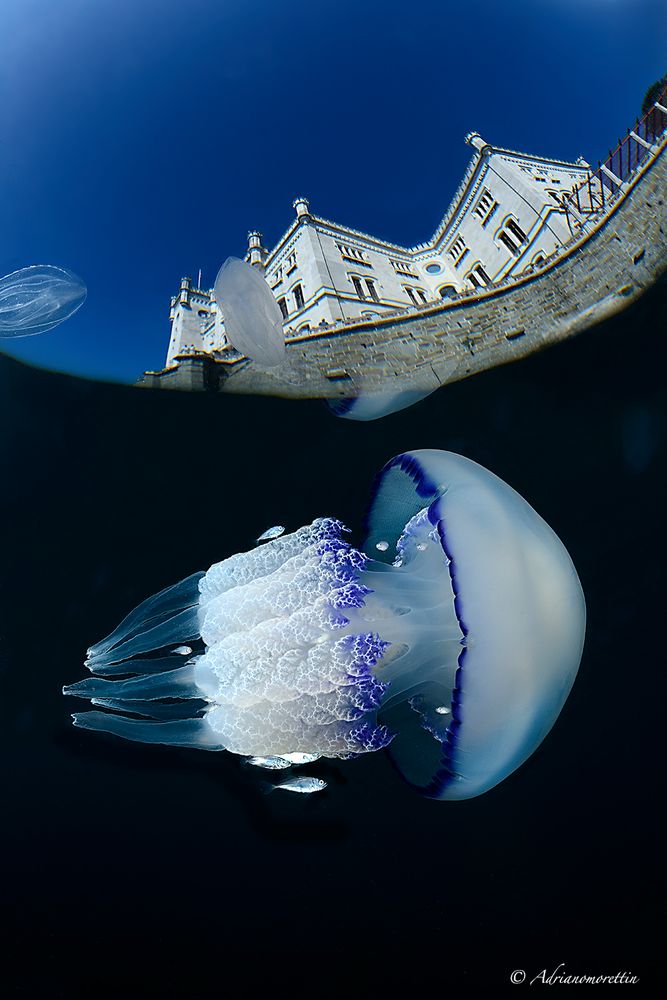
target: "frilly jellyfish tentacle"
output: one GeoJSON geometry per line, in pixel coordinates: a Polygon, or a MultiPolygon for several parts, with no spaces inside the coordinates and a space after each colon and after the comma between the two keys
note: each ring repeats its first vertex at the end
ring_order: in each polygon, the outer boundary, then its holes
{"type": "Polygon", "coordinates": [[[551,529],[513,489],[476,463],[444,451],[417,451],[393,458],[378,477],[370,510],[365,554],[346,543],[342,523],[326,518],[219,563],[144,602],[108,638],[90,649],[86,663],[95,676],[64,689],[106,710],[75,714],[75,724],[141,741],[228,750],[246,756],[270,757],[298,753],[344,758],[386,747],[405,780],[428,796],[454,799],[472,797],[494,786],[530,755],[552,726],[573,683],[584,643],[585,609],[580,584],[567,552],[551,529]]]}
{"type": "Polygon", "coordinates": [[[116,710],[163,718],[160,709],[153,711],[150,702],[168,698],[179,699],[184,722],[143,721],[100,712],[77,713],[74,724],[148,742],[178,743],[253,755],[270,745],[272,754],[321,751],[330,756],[348,756],[384,746],[392,735],[375,720],[385,685],[374,677],[371,670],[388,646],[374,634],[352,634],[350,614],[363,603],[367,590],[358,580],[367,558],[343,541],[344,525],[332,519],[321,519],[306,527],[233,557],[143,603],[109,638],[90,649],[86,666],[97,676],[64,689],[67,694],[89,697],[116,710]],[[185,665],[177,653],[165,656],[165,647],[184,641],[185,634],[177,635],[179,623],[190,639],[196,619],[198,646],[206,651],[192,656],[185,665]],[[209,704],[203,718],[191,719],[192,706],[203,699],[209,704]],[[139,675],[117,680],[104,680],[109,674],[139,675]],[[166,665],[176,669],[155,671],[152,664],[166,665]],[[199,597],[197,606],[192,605],[194,583],[199,597]]]}

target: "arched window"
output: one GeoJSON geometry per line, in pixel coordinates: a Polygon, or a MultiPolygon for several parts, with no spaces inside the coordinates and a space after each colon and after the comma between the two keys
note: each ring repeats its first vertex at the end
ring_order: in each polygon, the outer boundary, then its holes
{"type": "Polygon", "coordinates": [[[352,282],[357,296],[360,300],[364,300],[367,298],[362,281],[359,277],[354,275],[350,275],[350,279],[352,282]]]}
{"type": "Polygon", "coordinates": [[[528,238],[526,234],[514,219],[511,218],[506,221],[506,227],[519,242],[520,244],[524,244],[528,242],[528,238]]]}
{"type": "Polygon", "coordinates": [[[491,284],[491,279],[481,263],[477,263],[473,268],[472,271],[477,277],[481,284],[485,286],[491,284]]]}
{"type": "Polygon", "coordinates": [[[457,292],[456,286],[449,284],[441,286],[438,290],[438,293],[441,298],[446,299],[456,297],[457,292]]]}
{"type": "Polygon", "coordinates": [[[515,220],[510,218],[506,220],[503,226],[497,235],[497,239],[507,247],[514,256],[518,256],[520,252],[522,245],[527,244],[528,240],[527,236],[515,220]]]}

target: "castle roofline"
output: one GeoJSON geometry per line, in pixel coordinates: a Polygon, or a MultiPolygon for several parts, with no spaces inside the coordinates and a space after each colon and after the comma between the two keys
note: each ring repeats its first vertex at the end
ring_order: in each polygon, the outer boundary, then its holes
{"type": "Polygon", "coordinates": [[[513,150],[502,147],[489,146],[488,148],[493,152],[518,158],[523,160],[557,166],[570,168],[579,171],[586,169],[582,166],[580,162],[567,161],[513,150]]]}
{"type": "MultiPolygon", "coordinates": [[[[567,161],[526,153],[492,145],[481,139],[478,133],[473,132],[466,137],[466,141],[478,139],[470,143],[476,147],[462,179],[439,225],[430,240],[424,241],[411,247],[407,247],[382,239],[360,230],[354,229],[313,214],[297,216],[284,232],[266,258],[265,267],[270,266],[305,220],[311,224],[328,229],[343,236],[355,237],[384,250],[409,256],[427,252],[439,242],[450,223],[460,208],[478,168],[483,160],[493,154],[508,156],[524,162],[568,168],[581,173],[589,170],[580,163],[567,161]]],[[[299,201],[307,204],[306,199],[296,199],[294,205],[299,201]]]]}
{"type": "Polygon", "coordinates": [[[430,240],[410,249],[411,253],[422,251],[435,244],[441,239],[450,223],[458,212],[481,163],[486,158],[494,154],[512,157],[520,161],[568,168],[580,172],[588,172],[588,166],[584,167],[581,163],[561,160],[495,146],[481,139],[479,133],[473,132],[466,137],[466,142],[474,146],[475,150],[462,179],[442,220],[430,240]]]}
{"type": "MultiPolygon", "coordinates": [[[[343,236],[356,237],[382,248],[401,254],[410,255],[410,249],[379,238],[370,234],[357,230],[318,216],[310,215],[308,221],[313,225],[328,229],[343,236]]],[[[280,238],[273,249],[269,253],[266,259],[265,267],[271,264],[303,223],[301,218],[294,220],[280,238]]]]}

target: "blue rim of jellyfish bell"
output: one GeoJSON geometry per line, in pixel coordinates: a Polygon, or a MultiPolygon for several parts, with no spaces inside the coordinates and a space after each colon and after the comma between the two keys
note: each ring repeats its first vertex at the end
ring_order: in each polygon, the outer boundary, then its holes
{"type": "Polygon", "coordinates": [[[410,453],[402,453],[389,461],[375,476],[370,493],[370,499],[363,520],[363,528],[366,536],[365,551],[375,559],[387,562],[391,562],[395,553],[395,544],[402,532],[404,526],[420,509],[431,504],[441,493],[435,481],[426,471],[421,463],[410,453]],[[384,515],[381,529],[376,526],[374,518],[378,503],[382,501],[382,494],[387,485],[387,476],[394,470],[398,470],[407,474],[413,483],[415,495],[424,502],[420,503],[411,498],[403,504],[394,503],[390,517],[384,515]],[[385,540],[389,542],[389,548],[383,552],[375,548],[377,541],[385,540]],[[393,553],[391,548],[392,540],[394,545],[393,553]]]}
{"type": "Polygon", "coordinates": [[[454,599],[454,609],[462,637],[462,645],[457,660],[455,681],[450,700],[451,720],[447,728],[445,738],[441,741],[440,762],[430,781],[421,783],[410,780],[403,772],[389,748],[389,759],[406,783],[425,797],[439,797],[447,787],[456,780],[454,761],[462,720],[463,678],[468,651],[465,642],[469,631],[464,619],[455,558],[446,538],[443,521],[434,513],[433,504],[444,492],[413,453],[403,453],[394,457],[376,474],[371,490],[371,497],[364,519],[364,526],[367,537],[365,551],[373,550],[373,558],[388,561],[392,558],[391,542],[395,544],[408,520],[425,506],[429,506],[428,517],[438,534],[439,542],[448,561],[448,571],[454,599]],[[395,470],[405,473],[412,481],[414,494],[405,507],[394,502],[391,506],[393,516],[388,520],[383,518],[382,541],[389,541],[391,546],[383,552],[375,548],[377,529],[373,522],[373,515],[387,481],[388,474],[395,470]]]}
{"type": "MultiPolygon", "coordinates": [[[[408,521],[425,508],[446,561],[455,615],[461,635],[453,684],[449,689],[449,716],[446,727],[436,732],[425,713],[420,725],[414,726],[414,714],[423,714],[411,699],[410,737],[400,744],[398,736],[387,753],[404,780],[423,795],[436,798],[468,798],[491,788],[521,764],[534,751],[555,722],[572,685],[581,656],[585,629],[585,604],[578,576],[561,541],[529,504],[507,484],[475,462],[447,452],[425,450],[395,456],[377,475],[365,520],[367,531],[366,554],[389,564],[402,555],[395,545],[408,521]]],[[[427,697],[421,703],[434,710],[427,697]]]]}
{"type": "Polygon", "coordinates": [[[429,519],[436,528],[442,549],[448,561],[448,569],[454,597],[454,607],[457,621],[463,637],[461,650],[457,659],[457,666],[454,685],[450,702],[451,722],[447,728],[445,738],[441,744],[442,751],[441,766],[426,786],[416,786],[423,795],[437,797],[455,780],[454,759],[463,718],[462,712],[463,698],[463,684],[465,673],[465,661],[469,652],[465,642],[470,632],[465,622],[454,556],[448,545],[442,520],[435,518],[432,505],[429,509],[429,519]]]}

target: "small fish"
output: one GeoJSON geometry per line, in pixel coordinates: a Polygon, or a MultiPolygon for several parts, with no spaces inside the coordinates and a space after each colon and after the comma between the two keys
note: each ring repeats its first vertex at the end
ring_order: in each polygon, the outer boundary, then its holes
{"type": "Polygon", "coordinates": [[[249,765],[266,769],[277,770],[291,767],[291,762],[284,757],[276,756],[269,756],[267,757],[257,756],[246,758],[245,763],[249,765]]]}
{"type": "Polygon", "coordinates": [[[281,525],[275,525],[264,531],[256,540],[257,543],[274,539],[285,533],[285,527],[281,525]]]}
{"type": "Polygon", "coordinates": [[[277,785],[271,786],[271,788],[304,794],[309,794],[320,791],[327,787],[327,782],[322,779],[310,777],[301,777],[292,779],[277,785]]]}
{"type": "Polygon", "coordinates": [[[171,651],[173,654],[184,655],[188,655],[192,653],[192,648],[188,646],[179,646],[171,651]]]}
{"type": "Polygon", "coordinates": [[[298,752],[281,754],[282,759],[294,765],[302,765],[311,763],[320,758],[321,754],[298,752]]]}

